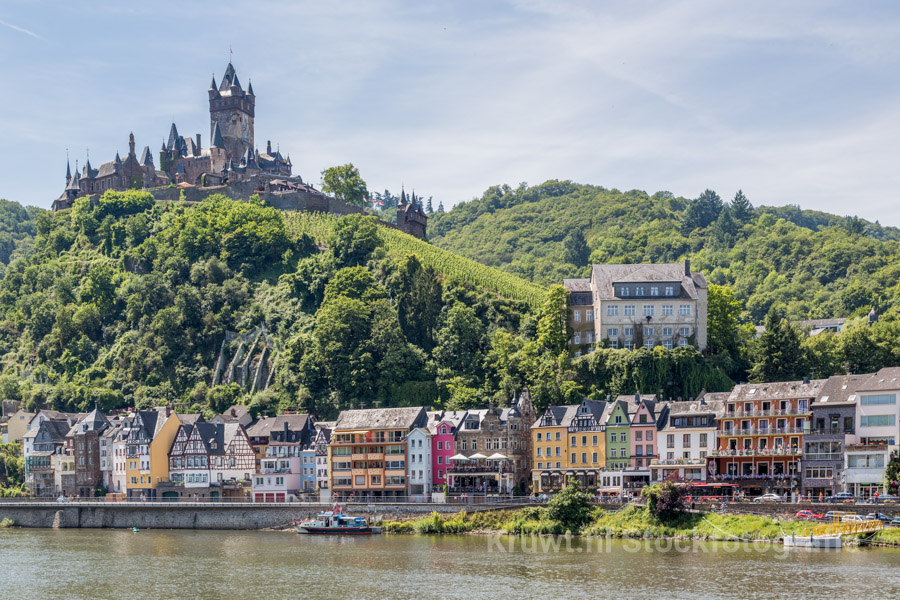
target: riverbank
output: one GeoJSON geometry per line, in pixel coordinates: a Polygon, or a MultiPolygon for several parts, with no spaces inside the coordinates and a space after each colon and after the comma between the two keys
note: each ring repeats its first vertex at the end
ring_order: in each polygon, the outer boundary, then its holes
{"type": "MultiPolygon", "coordinates": [[[[561,523],[547,519],[545,511],[539,507],[530,507],[518,510],[470,514],[464,511],[451,515],[432,514],[424,517],[382,523],[384,533],[419,534],[577,535],[588,537],[635,539],[675,539],[713,541],[779,542],[784,535],[805,535],[816,523],[791,519],[779,519],[754,515],[725,515],[714,513],[686,513],[666,522],[662,522],[653,517],[645,506],[629,506],[615,512],[597,508],[591,523],[576,532],[561,523]]],[[[889,528],[869,536],[846,536],[847,541],[857,541],[861,538],[874,545],[900,547],[900,528],[889,528]]]]}

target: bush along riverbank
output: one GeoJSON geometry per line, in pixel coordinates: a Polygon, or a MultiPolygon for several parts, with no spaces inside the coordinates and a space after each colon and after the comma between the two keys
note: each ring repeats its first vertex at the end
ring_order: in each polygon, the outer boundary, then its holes
{"type": "MultiPolygon", "coordinates": [[[[778,542],[785,534],[807,535],[815,524],[805,521],[776,519],[754,515],[725,515],[714,513],[694,513],[686,510],[685,501],[673,484],[662,483],[645,489],[646,506],[630,505],[616,511],[606,511],[590,505],[590,496],[576,485],[571,485],[554,497],[546,507],[530,507],[518,510],[469,513],[463,511],[454,515],[443,516],[437,513],[416,520],[383,522],[383,531],[387,533],[428,534],[465,534],[474,533],[520,535],[575,535],[597,537],[657,539],[661,538],[712,541],[778,542]]],[[[846,536],[845,541],[900,547],[900,528],[892,528],[867,536],[846,536]]]]}

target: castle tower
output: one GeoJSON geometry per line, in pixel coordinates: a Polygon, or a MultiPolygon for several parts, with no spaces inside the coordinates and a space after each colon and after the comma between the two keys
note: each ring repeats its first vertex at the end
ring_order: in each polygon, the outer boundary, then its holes
{"type": "Polygon", "coordinates": [[[415,193],[408,199],[402,185],[401,190],[401,196],[397,208],[397,227],[402,231],[412,235],[420,239],[426,239],[427,220],[427,216],[422,209],[420,200],[416,198],[415,193]]]}
{"type": "Polygon", "coordinates": [[[254,133],[255,99],[251,84],[246,92],[242,87],[230,61],[220,85],[216,87],[214,78],[208,91],[210,107],[210,139],[214,138],[217,124],[224,143],[225,152],[228,159],[237,161],[246,154],[247,150],[254,148],[254,133]]]}

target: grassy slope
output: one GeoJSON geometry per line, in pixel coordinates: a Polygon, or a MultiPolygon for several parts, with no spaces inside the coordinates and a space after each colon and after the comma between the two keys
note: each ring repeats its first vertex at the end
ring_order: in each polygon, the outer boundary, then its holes
{"type": "MultiPolygon", "coordinates": [[[[523,279],[517,276],[476,262],[430,244],[393,228],[382,227],[381,234],[388,252],[395,255],[415,254],[427,265],[431,266],[446,277],[470,282],[476,286],[490,290],[504,297],[525,302],[535,308],[541,305],[546,290],[541,286],[523,279]]],[[[287,212],[285,218],[291,235],[296,236],[307,233],[320,245],[326,244],[337,220],[337,216],[319,213],[287,212]]]]}

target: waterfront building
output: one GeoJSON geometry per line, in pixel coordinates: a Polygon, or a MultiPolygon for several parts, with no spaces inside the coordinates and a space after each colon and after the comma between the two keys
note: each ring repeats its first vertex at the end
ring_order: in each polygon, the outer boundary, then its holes
{"type": "Polygon", "coordinates": [[[128,480],[127,473],[127,441],[129,437],[132,425],[133,416],[129,415],[122,418],[119,425],[113,429],[113,434],[108,429],[106,433],[111,435],[112,439],[112,467],[111,482],[108,488],[108,492],[124,496],[127,492],[127,484],[128,480]]]}
{"type": "Polygon", "coordinates": [[[710,457],[717,447],[717,418],[724,410],[724,402],[731,393],[707,393],[703,392],[697,400],[673,402],[669,404],[668,418],[664,427],[660,430],[658,440],[658,456],[650,461],[651,482],[658,482],[673,478],[679,481],[698,482],[706,482],[708,471],[707,464],[710,457]]]}
{"type": "Polygon", "coordinates": [[[820,392],[826,380],[742,384],[735,386],[728,398],[718,431],[718,446],[715,452],[717,479],[738,483],[744,491],[752,495],[774,492],[782,495],[800,491],[800,465],[804,432],[808,429],[812,404],[820,392]]]}
{"type": "Polygon", "coordinates": [[[255,472],[261,468],[261,462],[268,444],[271,430],[275,423],[275,417],[267,417],[263,416],[248,428],[247,432],[250,442],[255,454],[255,472]]]}
{"type": "Polygon", "coordinates": [[[48,495],[52,497],[57,497],[61,495],[67,497],[73,497],[77,495],[75,458],[73,454],[63,451],[55,453],[51,457],[51,468],[53,475],[53,493],[48,495]]]}
{"type": "Polygon", "coordinates": [[[21,442],[29,427],[29,423],[36,414],[27,411],[22,408],[20,408],[11,414],[6,424],[6,436],[5,443],[12,443],[21,442]]]}
{"type": "Polygon", "coordinates": [[[351,496],[358,499],[371,498],[401,497],[406,494],[407,478],[407,437],[412,430],[427,424],[427,415],[423,407],[406,407],[402,408],[385,408],[341,411],[332,431],[330,447],[331,461],[329,466],[332,494],[343,500],[351,496]]]}
{"type": "Polygon", "coordinates": [[[549,405],[537,421],[532,426],[532,445],[534,454],[532,462],[532,492],[545,493],[561,490],[565,485],[564,474],[568,464],[568,450],[566,446],[568,431],[568,425],[574,417],[576,405],[564,406],[549,405]]]}
{"type": "Polygon", "coordinates": [[[316,434],[314,442],[316,462],[316,487],[319,492],[320,501],[326,501],[330,500],[329,476],[329,445],[334,421],[328,422],[318,422],[315,424],[316,434]]]}
{"type": "Polygon", "coordinates": [[[456,451],[456,436],[459,427],[466,415],[466,411],[443,411],[438,413],[429,413],[429,431],[431,435],[432,477],[432,485],[437,486],[444,486],[447,482],[447,470],[451,464],[450,459],[456,451]]]}
{"type": "Polygon", "coordinates": [[[180,425],[168,453],[169,475],[168,480],[157,484],[163,499],[185,498],[218,500],[227,497],[242,497],[243,481],[249,484],[254,465],[255,455],[243,426],[237,423],[218,424],[193,419],[180,425]]]}
{"type": "Polygon", "coordinates": [[[169,481],[169,451],[182,423],[177,414],[171,412],[170,407],[161,407],[154,410],[141,410],[136,412],[126,442],[126,494],[129,499],[154,499],[158,497],[158,483],[169,481]]]}
{"type": "Polygon", "coordinates": [[[30,450],[25,457],[25,483],[34,495],[40,497],[55,497],[63,490],[62,471],[63,462],[65,463],[67,479],[65,488],[67,496],[72,495],[74,478],[74,462],[72,466],[72,482],[68,481],[68,462],[55,457],[66,455],[66,436],[71,428],[70,422],[66,420],[53,420],[47,418],[36,421],[38,425],[26,432],[25,439],[30,450]]]}
{"type": "Polygon", "coordinates": [[[605,471],[606,453],[605,412],[613,407],[609,403],[586,400],[577,405],[549,407],[532,427],[533,449],[532,490],[537,493],[557,492],[565,486],[570,478],[576,479],[587,489],[597,488],[605,471]]]}
{"type": "Polygon", "coordinates": [[[870,498],[875,492],[884,493],[884,472],[893,455],[897,453],[898,430],[899,412],[897,397],[900,392],[900,367],[883,368],[862,382],[857,389],[858,397],[856,420],[856,443],[846,445],[844,460],[844,486],[847,491],[864,498],[870,498]]]}
{"type": "Polygon", "coordinates": [[[83,498],[93,497],[96,489],[103,484],[101,457],[101,436],[111,426],[108,420],[95,404],[95,409],[75,423],[67,435],[67,444],[73,451],[74,458],[76,495],[83,498]]]}
{"type": "Polygon", "coordinates": [[[302,494],[313,494],[316,486],[315,467],[315,442],[316,432],[311,416],[304,414],[291,414],[275,416],[260,469],[253,476],[253,497],[255,502],[282,502],[301,499],[302,494]]]}
{"type": "Polygon", "coordinates": [[[695,345],[702,351],[707,346],[707,299],[708,285],[702,273],[692,272],[689,260],[682,263],[660,264],[593,264],[590,278],[564,279],[564,286],[569,294],[570,323],[574,333],[568,344],[577,357],[605,340],[614,348],[652,347],[659,344],[669,349],[680,346],[695,345]]]}
{"type": "Polygon", "coordinates": [[[842,491],[842,479],[844,475],[844,452],[847,447],[858,443],[859,438],[856,434],[856,414],[858,402],[858,389],[871,375],[836,375],[825,381],[811,407],[810,429],[804,434],[802,462],[801,494],[815,498],[831,496],[842,491]]]}
{"type": "Polygon", "coordinates": [[[432,437],[426,425],[412,430],[407,437],[408,473],[407,494],[412,501],[421,500],[426,501],[430,499],[432,490],[432,437]]]}
{"type": "Polygon", "coordinates": [[[448,481],[448,490],[451,495],[461,495],[511,493],[518,488],[520,494],[529,488],[531,477],[531,426],[536,418],[529,392],[525,388],[508,408],[501,409],[492,403],[486,410],[468,410],[457,431],[455,458],[451,457],[451,464],[447,471],[448,481]]]}

